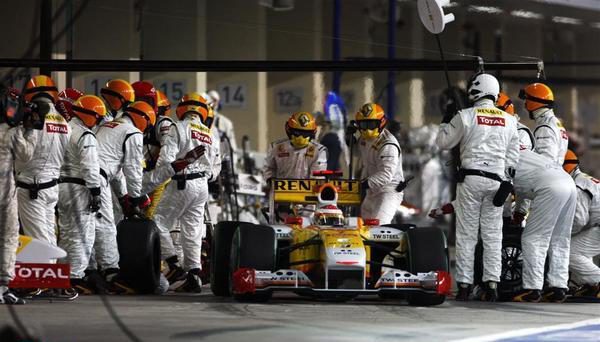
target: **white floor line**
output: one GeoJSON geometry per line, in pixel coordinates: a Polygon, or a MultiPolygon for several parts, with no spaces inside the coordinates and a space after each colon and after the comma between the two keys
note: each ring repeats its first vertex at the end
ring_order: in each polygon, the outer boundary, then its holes
{"type": "Polygon", "coordinates": [[[562,330],[578,328],[591,325],[600,324],[600,318],[599,318],[572,323],[555,325],[547,326],[548,327],[530,328],[522,329],[508,332],[500,333],[484,336],[473,337],[464,339],[454,340],[451,342],[486,342],[495,341],[503,339],[527,336],[542,333],[562,330]]]}

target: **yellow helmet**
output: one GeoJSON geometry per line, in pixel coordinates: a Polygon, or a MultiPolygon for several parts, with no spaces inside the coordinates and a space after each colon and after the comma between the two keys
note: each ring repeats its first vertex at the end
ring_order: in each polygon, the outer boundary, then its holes
{"type": "Polygon", "coordinates": [[[571,173],[573,170],[577,169],[579,165],[579,161],[577,156],[573,150],[570,149],[566,152],[563,164],[563,168],[567,173],[571,173]]]}
{"type": "Polygon", "coordinates": [[[383,108],[379,105],[375,103],[365,103],[355,115],[355,119],[358,127],[360,131],[361,137],[365,139],[370,139],[377,138],[387,123],[387,120],[383,108]]]}
{"type": "Polygon", "coordinates": [[[77,100],[72,106],[72,110],[73,114],[79,118],[89,129],[95,126],[101,118],[105,116],[107,111],[104,102],[98,97],[94,95],[84,95],[77,100]]]}
{"type": "Polygon", "coordinates": [[[292,145],[298,149],[305,148],[315,136],[317,127],[314,117],[309,112],[298,112],[293,114],[292,114],[285,124],[286,133],[292,145]]]}
{"type": "Polygon", "coordinates": [[[201,122],[205,123],[208,116],[208,107],[206,99],[197,93],[194,92],[184,95],[180,102],[177,106],[176,110],[176,114],[179,120],[183,120],[185,115],[190,112],[198,114],[201,118],[201,122]]]}

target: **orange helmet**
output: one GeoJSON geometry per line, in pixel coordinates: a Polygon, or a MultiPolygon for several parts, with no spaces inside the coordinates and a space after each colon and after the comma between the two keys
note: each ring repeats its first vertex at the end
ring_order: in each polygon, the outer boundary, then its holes
{"type": "Polygon", "coordinates": [[[135,101],[135,97],[134,90],[130,83],[122,79],[115,79],[107,82],[106,86],[100,90],[101,95],[108,104],[110,108],[115,111],[121,110],[129,104],[135,101]]]}
{"type": "Polygon", "coordinates": [[[176,114],[179,120],[183,120],[184,116],[189,112],[196,113],[200,116],[203,123],[207,123],[209,105],[208,105],[206,99],[197,93],[194,92],[184,95],[180,102],[177,106],[176,110],[176,114]]]}
{"type": "Polygon", "coordinates": [[[24,94],[24,98],[26,102],[30,102],[36,98],[40,97],[44,97],[50,100],[54,103],[58,100],[58,90],[53,80],[49,77],[45,75],[38,75],[31,78],[28,82],[25,87],[24,94]]]}
{"type": "Polygon", "coordinates": [[[569,149],[568,149],[565,155],[565,158],[563,164],[563,168],[567,173],[571,173],[573,170],[577,169],[579,165],[579,161],[577,156],[573,150],[569,149]]]}
{"type": "Polygon", "coordinates": [[[365,103],[355,115],[355,120],[363,138],[369,139],[378,137],[381,132],[387,123],[387,120],[383,108],[379,105],[375,103],[365,103]]]}
{"type": "Polygon", "coordinates": [[[148,128],[154,126],[156,122],[156,115],[154,109],[147,103],[143,101],[137,101],[126,107],[124,112],[130,117],[134,124],[141,132],[145,132],[148,128]]]}
{"type": "Polygon", "coordinates": [[[157,106],[158,110],[157,115],[160,116],[170,116],[170,110],[171,106],[170,102],[165,93],[159,90],[156,90],[157,96],[157,106]]]}
{"type": "Polygon", "coordinates": [[[74,116],[75,116],[82,120],[85,125],[89,128],[91,128],[95,126],[101,118],[105,116],[107,111],[104,102],[98,97],[94,95],[84,95],[77,100],[71,107],[74,116]]]}
{"type": "Polygon", "coordinates": [[[309,142],[315,137],[317,126],[314,118],[309,112],[298,112],[293,114],[292,114],[285,124],[286,133],[291,143],[294,147],[299,149],[308,146],[309,142]]]}
{"type": "Polygon", "coordinates": [[[498,99],[496,103],[496,107],[501,110],[505,111],[505,112],[510,114],[515,115],[515,112],[514,105],[511,100],[504,92],[500,92],[498,96],[498,99]]]}
{"type": "Polygon", "coordinates": [[[554,103],[554,96],[550,88],[544,84],[540,83],[534,83],[527,86],[520,91],[519,98],[525,100],[525,106],[528,111],[532,112],[540,108],[552,108],[554,103]]]}

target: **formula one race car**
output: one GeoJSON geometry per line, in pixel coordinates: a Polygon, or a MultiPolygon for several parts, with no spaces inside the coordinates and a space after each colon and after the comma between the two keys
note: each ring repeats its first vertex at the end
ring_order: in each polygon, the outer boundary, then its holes
{"type": "Polygon", "coordinates": [[[260,225],[231,221],[221,222],[216,225],[212,239],[211,262],[211,289],[216,296],[232,296],[238,300],[268,300],[274,291],[289,291],[306,296],[335,300],[347,300],[363,294],[376,294],[386,298],[406,298],[411,305],[437,305],[443,303],[451,288],[446,238],[439,228],[418,228],[409,224],[380,226],[378,220],[358,217],[345,217],[338,205],[349,208],[360,205],[360,182],[351,180],[327,179],[339,173],[322,172],[316,175],[326,179],[276,179],[271,182],[269,225],[260,225]],[[284,219],[279,216],[283,209],[292,207],[296,209],[284,219]],[[297,213],[312,211],[312,218],[304,217],[297,213]],[[285,224],[277,223],[276,217],[284,220],[285,224]]]}

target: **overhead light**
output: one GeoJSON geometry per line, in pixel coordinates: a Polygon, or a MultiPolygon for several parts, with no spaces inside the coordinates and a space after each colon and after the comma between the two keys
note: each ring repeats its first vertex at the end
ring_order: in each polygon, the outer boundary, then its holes
{"type": "Polygon", "coordinates": [[[456,2],[450,2],[450,3],[444,6],[444,7],[448,8],[452,7],[456,7],[460,5],[456,2]]]}
{"type": "Polygon", "coordinates": [[[497,7],[487,6],[479,6],[471,5],[468,7],[468,11],[475,12],[493,14],[498,14],[503,13],[503,10],[497,7]]]}
{"type": "Polygon", "coordinates": [[[525,10],[514,10],[509,13],[513,16],[526,19],[543,19],[543,15],[541,14],[525,10]]]}
{"type": "Polygon", "coordinates": [[[590,23],[590,26],[597,29],[600,29],[600,22],[594,22],[590,23]]]}
{"type": "Polygon", "coordinates": [[[554,16],[552,19],[553,22],[558,23],[576,25],[581,25],[583,20],[574,18],[558,16],[554,16]]]}

